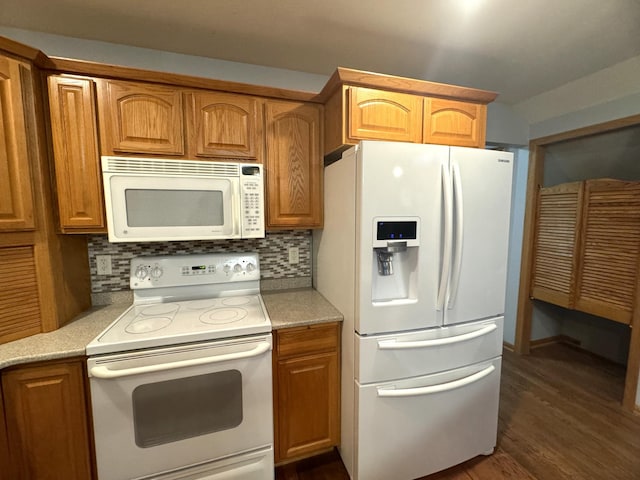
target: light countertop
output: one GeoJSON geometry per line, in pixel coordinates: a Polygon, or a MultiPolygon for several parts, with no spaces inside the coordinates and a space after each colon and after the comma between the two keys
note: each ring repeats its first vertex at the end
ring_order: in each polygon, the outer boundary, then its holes
{"type": "MultiPolygon", "coordinates": [[[[86,345],[124,312],[131,304],[129,301],[102,306],[96,306],[81,314],[70,323],[52,332],[39,334],[0,345],[0,369],[15,365],[33,362],[80,356],[84,356],[86,345]]],[[[313,288],[261,292],[270,317],[273,329],[283,328],[328,322],[342,321],[342,314],[313,288]]]]}

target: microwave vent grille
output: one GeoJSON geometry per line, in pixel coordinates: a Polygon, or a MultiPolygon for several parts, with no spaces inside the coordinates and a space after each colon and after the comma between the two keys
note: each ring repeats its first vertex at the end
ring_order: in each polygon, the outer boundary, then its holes
{"type": "Polygon", "coordinates": [[[168,175],[175,176],[201,176],[205,177],[232,176],[240,176],[240,165],[235,163],[231,163],[204,161],[174,160],[153,159],[145,158],[111,157],[103,157],[103,170],[108,172],[117,173],[140,174],[168,175]]]}

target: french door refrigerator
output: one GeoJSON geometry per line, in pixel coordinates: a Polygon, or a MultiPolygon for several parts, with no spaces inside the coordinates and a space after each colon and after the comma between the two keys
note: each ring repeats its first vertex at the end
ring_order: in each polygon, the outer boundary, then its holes
{"type": "Polygon", "coordinates": [[[314,283],[318,291],[343,313],[341,398],[342,416],[340,455],[353,480],[409,480],[445,469],[478,455],[491,453],[496,443],[513,158],[511,153],[457,147],[389,142],[365,141],[344,152],[341,159],[325,167],[324,230],[314,231],[314,283]]]}

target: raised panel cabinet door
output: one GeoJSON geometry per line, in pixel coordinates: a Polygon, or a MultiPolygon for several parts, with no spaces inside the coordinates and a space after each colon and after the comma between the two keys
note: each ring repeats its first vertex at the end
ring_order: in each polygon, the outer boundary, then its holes
{"type": "Polygon", "coordinates": [[[30,65],[0,55],[0,231],[21,231],[34,229],[33,196],[31,181],[31,175],[27,121],[25,115],[27,109],[34,108],[31,93],[31,88],[26,88],[26,83],[31,81],[30,65]]]}
{"type": "Polygon", "coordinates": [[[266,143],[266,200],[267,228],[316,228],[322,226],[322,169],[321,138],[321,106],[296,102],[269,101],[265,103],[266,143]]]}
{"type": "Polygon", "coordinates": [[[82,359],[73,361],[59,362],[11,369],[2,374],[2,383],[11,459],[17,470],[18,479],[48,479],[83,480],[92,479],[89,430],[86,398],[84,386],[84,373],[82,359]]]}
{"type": "Polygon", "coordinates": [[[443,99],[425,98],[424,105],[424,128],[423,143],[429,143],[483,148],[485,144],[486,126],[486,105],[443,99]]]}
{"type": "Polygon", "coordinates": [[[4,404],[2,396],[2,392],[0,387],[0,467],[0,480],[10,480],[16,476],[12,473],[13,465],[10,460],[9,453],[8,440],[6,428],[4,404]]]}
{"type": "Polygon", "coordinates": [[[262,152],[263,138],[261,112],[258,100],[250,96],[218,92],[193,92],[185,95],[186,100],[189,151],[196,157],[210,157],[237,158],[262,161],[262,152]]]}
{"type": "Polygon", "coordinates": [[[414,95],[359,87],[350,87],[348,91],[349,98],[348,105],[349,110],[348,119],[348,136],[353,140],[374,139],[418,143],[422,143],[422,97],[414,95]]]}
{"type": "Polygon", "coordinates": [[[181,157],[184,153],[182,94],[181,89],[157,85],[107,80],[99,80],[98,85],[99,94],[98,105],[101,132],[102,152],[120,154],[124,153],[161,154],[181,157]]]}
{"type": "Polygon", "coordinates": [[[337,445],[339,441],[339,397],[338,356],[337,352],[331,352],[280,360],[277,365],[278,391],[278,458],[282,460],[298,457],[337,445]]]}
{"type": "Polygon", "coordinates": [[[95,102],[95,86],[91,79],[68,78],[59,76],[48,76],[49,101],[54,158],[56,187],[58,200],[59,218],[62,231],[81,232],[103,232],[105,228],[103,193],[97,137],[95,102]]]}

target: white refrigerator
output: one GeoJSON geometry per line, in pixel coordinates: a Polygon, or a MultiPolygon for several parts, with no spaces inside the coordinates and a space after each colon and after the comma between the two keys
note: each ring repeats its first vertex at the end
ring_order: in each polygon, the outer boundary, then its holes
{"type": "Polygon", "coordinates": [[[313,233],[314,287],[343,313],[341,392],[341,435],[340,454],[352,480],[409,480],[442,470],[481,454],[491,454],[496,441],[513,161],[512,153],[467,148],[390,142],[366,141],[344,152],[341,159],[325,167],[324,228],[313,233]]]}

